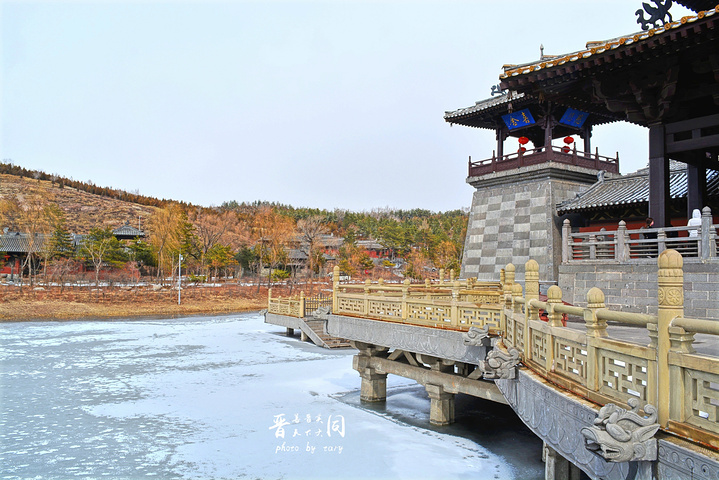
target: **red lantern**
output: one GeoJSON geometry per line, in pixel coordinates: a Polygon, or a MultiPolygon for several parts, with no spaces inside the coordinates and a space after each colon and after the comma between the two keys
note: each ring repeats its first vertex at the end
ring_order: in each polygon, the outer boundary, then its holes
{"type": "Polygon", "coordinates": [[[523,136],[518,138],[518,141],[520,145],[526,145],[529,141],[530,140],[526,137],[523,136]]]}
{"type": "Polygon", "coordinates": [[[518,150],[518,153],[522,154],[522,153],[526,152],[526,148],[522,147],[521,146],[518,150]]]}
{"type": "Polygon", "coordinates": [[[574,141],[574,139],[570,136],[568,136],[564,138],[564,143],[568,145],[572,144],[574,141]]]}
{"type": "Polygon", "coordinates": [[[565,153],[569,153],[570,151],[570,147],[568,146],[564,146],[563,148],[562,146],[562,151],[565,153]]]}

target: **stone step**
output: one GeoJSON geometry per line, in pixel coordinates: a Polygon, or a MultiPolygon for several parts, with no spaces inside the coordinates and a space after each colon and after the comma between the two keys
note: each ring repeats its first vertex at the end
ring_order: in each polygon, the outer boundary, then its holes
{"type": "Polygon", "coordinates": [[[324,329],[325,327],[325,320],[305,320],[305,322],[320,339],[330,348],[343,348],[351,346],[347,340],[341,338],[333,337],[325,333],[324,329]]]}

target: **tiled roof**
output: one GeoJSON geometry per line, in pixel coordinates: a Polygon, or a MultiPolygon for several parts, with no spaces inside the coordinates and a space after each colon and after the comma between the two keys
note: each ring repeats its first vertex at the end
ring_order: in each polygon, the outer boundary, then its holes
{"type": "MultiPolygon", "coordinates": [[[[563,202],[557,205],[557,212],[561,214],[576,211],[589,210],[624,205],[647,203],[649,199],[649,180],[648,167],[632,174],[606,179],[601,179],[585,191],[574,198],[563,202]]],[[[678,162],[672,162],[670,168],[670,198],[682,198],[687,196],[687,174],[686,165],[678,162]]],[[[719,196],[719,172],[712,170],[707,170],[707,196],[719,196]]]]}
{"type": "Polygon", "coordinates": [[[140,237],[145,236],[144,232],[127,224],[126,224],[116,229],[111,233],[116,236],[127,236],[140,237]]]}
{"type": "Polygon", "coordinates": [[[498,106],[505,105],[524,98],[526,93],[509,92],[508,94],[495,97],[476,102],[475,105],[453,111],[446,111],[444,117],[445,119],[458,117],[479,112],[498,106]]]}
{"type": "Polygon", "coordinates": [[[34,238],[27,234],[15,232],[10,232],[0,236],[0,251],[8,253],[26,253],[30,251],[35,252],[42,250],[49,236],[42,234],[36,234],[34,238]]]}
{"type": "Polygon", "coordinates": [[[688,23],[692,23],[707,17],[719,14],[719,4],[714,7],[698,13],[695,15],[682,17],[679,21],[674,21],[666,24],[660,27],[600,42],[587,42],[586,49],[565,55],[561,55],[552,60],[542,60],[532,63],[520,66],[510,65],[506,67],[504,73],[500,75],[500,79],[504,79],[557,66],[559,66],[586,59],[594,55],[617,49],[626,45],[630,45],[667,32],[680,27],[688,23]]]}

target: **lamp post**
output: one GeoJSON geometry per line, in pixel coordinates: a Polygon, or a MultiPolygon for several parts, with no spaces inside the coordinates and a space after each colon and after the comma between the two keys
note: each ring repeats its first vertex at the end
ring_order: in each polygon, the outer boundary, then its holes
{"type": "Polygon", "coordinates": [[[183,259],[183,258],[182,253],[178,254],[179,261],[178,262],[178,305],[181,305],[181,263],[183,259]]]}

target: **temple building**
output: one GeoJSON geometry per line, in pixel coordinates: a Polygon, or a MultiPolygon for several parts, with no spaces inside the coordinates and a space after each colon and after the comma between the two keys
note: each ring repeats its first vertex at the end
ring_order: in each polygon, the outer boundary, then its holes
{"type": "Polygon", "coordinates": [[[494,130],[498,142],[490,158],[469,161],[467,182],[476,188],[471,207],[461,276],[492,280],[509,261],[516,265],[521,279],[521,266],[531,257],[540,263],[540,278],[556,283],[561,261],[561,225],[568,218],[573,229],[613,227],[621,220],[638,227],[648,215],[654,218],[656,227],[684,226],[692,211],[707,206],[718,212],[716,184],[719,165],[719,46],[716,30],[719,8],[712,2],[686,0],[678,2],[698,13],[639,33],[600,42],[588,42],[584,50],[557,56],[541,55],[538,61],[522,65],[505,65],[499,85],[492,88],[492,97],[465,108],[444,113],[447,123],[494,130]],[[647,169],[625,177],[619,175],[619,154],[602,155],[590,142],[594,126],[622,121],[648,127],[649,156],[647,169]],[[612,188],[612,201],[587,203],[608,188],[612,188]],[[517,152],[505,152],[505,141],[512,136],[521,144],[517,152]]]}

